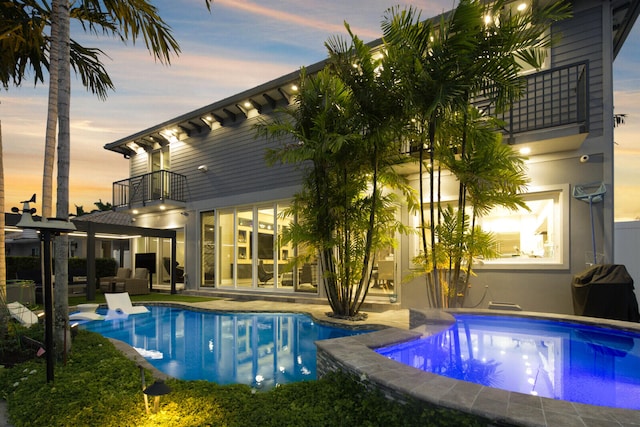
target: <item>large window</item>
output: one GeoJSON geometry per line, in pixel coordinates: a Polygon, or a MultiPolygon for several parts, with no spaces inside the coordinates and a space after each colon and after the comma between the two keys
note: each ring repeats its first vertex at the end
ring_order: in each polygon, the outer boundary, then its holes
{"type": "MultiPolygon", "coordinates": [[[[494,259],[483,259],[474,261],[474,268],[486,268],[503,269],[520,267],[530,269],[545,269],[566,268],[568,264],[568,229],[565,225],[568,217],[568,186],[559,188],[542,188],[523,196],[529,210],[519,209],[515,211],[497,207],[481,218],[477,219],[477,223],[483,230],[491,232],[495,239],[495,248],[500,255],[494,259]]],[[[417,233],[410,238],[410,258],[417,256],[421,251],[421,235],[417,233]]],[[[411,216],[412,226],[419,231],[420,219],[418,213],[411,216]]],[[[426,212],[426,218],[430,217],[426,212]]]]}
{"type": "Polygon", "coordinates": [[[524,197],[529,210],[521,209],[514,211],[499,207],[492,209],[490,213],[479,220],[479,224],[484,230],[492,232],[496,241],[496,249],[501,256],[497,259],[483,260],[485,265],[508,264],[562,264],[564,259],[563,246],[564,239],[563,232],[563,215],[562,191],[551,191],[528,194],[524,197]]]}
{"type": "Polygon", "coordinates": [[[201,286],[215,287],[270,289],[305,291],[315,291],[317,287],[313,272],[300,266],[289,265],[296,253],[292,245],[283,243],[281,238],[282,232],[293,220],[283,215],[284,205],[274,203],[266,205],[201,212],[201,286]],[[299,286],[301,280],[305,280],[306,286],[299,286]]]}

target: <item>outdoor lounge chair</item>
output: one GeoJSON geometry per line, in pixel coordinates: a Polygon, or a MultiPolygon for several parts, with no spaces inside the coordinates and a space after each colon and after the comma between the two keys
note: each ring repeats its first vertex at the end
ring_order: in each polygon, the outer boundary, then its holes
{"type": "Polygon", "coordinates": [[[131,302],[129,294],[126,292],[121,293],[111,293],[105,294],[105,298],[108,306],[109,311],[120,312],[128,315],[133,314],[139,314],[149,312],[149,310],[144,306],[133,306],[131,302]]]}
{"type": "Polygon", "coordinates": [[[7,307],[12,317],[22,324],[22,325],[30,327],[31,326],[38,323],[38,316],[33,312],[19,302],[12,302],[7,304],[7,307]]]}
{"type": "Polygon", "coordinates": [[[116,287],[122,285],[126,279],[130,278],[131,274],[131,268],[121,267],[117,271],[116,275],[112,276],[104,277],[100,278],[100,290],[104,293],[110,292],[114,292],[116,287]]]}
{"type": "Polygon", "coordinates": [[[116,284],[116,291],[121,292],[126,292],[130,295],[137,295],[146,294],[150,293],[149,284],[149,272],[147,268],[136,268],[134,272],[134,276],[131,278],[125,279],[122,284],[116,284]]]}
{"type": "Polygon", "coordinates": [[[80,310],[69,315],[69,320],[104,320],[104,316],[101,315],[95,312],[99,304],[80,304],[76,307],[80,310]]]}

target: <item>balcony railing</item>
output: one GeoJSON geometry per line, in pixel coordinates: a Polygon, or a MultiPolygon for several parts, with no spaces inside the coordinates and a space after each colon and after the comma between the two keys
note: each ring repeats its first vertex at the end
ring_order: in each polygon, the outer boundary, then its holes
{"type": "MultiPolygon", "coordinates": [[[[581,133],[589,130],[589,71],[588,62],[585,61],[532,74],[525,77],[526,80],[522,98],[515,101],[507,111],[498,113],[488,97],[475,99],[473,104],[487,115],[496,117],[504,122],[502,130],[512,143],[515,135],[526,132],[541,130],[570,125],[578,125],[581,133]]],[[[403,147],[403,153],[414,153],[419,150],[416,146],[403,147]]]]}
{"type": "Polygon", "coordinates": [[[161,170],[118,181],[113,183],[113,205],[115,208],[122,207],[129,207],[144,206],[153,202],[162,202],[167,200],[178,202],[186,202],[186,176],[174,173],[170,171],[161,170]]]}
{"type": "Polygon", "coordinates": [[[505,112],[496,115],[494,106],[490,104],[481,106],[488,115],[494,115],[506,123],[504,131],[511,137],[518,133],[533,131],[568,125],[582,125],[585,132],[588,128],[588,105],[589,95],[588,91],[589,71],[588,62],[582,62],[555,68],[527,76],[523,97],[512,104],[511,108],[505,112]]]}

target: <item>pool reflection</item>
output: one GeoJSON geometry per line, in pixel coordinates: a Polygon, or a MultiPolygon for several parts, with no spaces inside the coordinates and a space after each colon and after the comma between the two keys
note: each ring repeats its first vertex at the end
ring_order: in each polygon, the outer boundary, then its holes
{"type": "Polygon", "coordinates": [[[457,323],[443,333],[415,341],[376,350],[380,354],[415,368],[456,379],[522,393],[589,404],[634,409],[640,409],[640,353],[639,337],[630,333],[593,327],[585,325],[530,319],[501,317],[456,315],[457,323]]]}
{"type": "Polygon", "coordinates": [[[278,384],[316,379],[316,349],[313,341],[349,335],[357,332],[316,324],[310,317],[302,314],[226,313],[201,312],[168,307],[151,307],[150,313],[103,321],[88,322],[83,327],[109,337],[122,340],[138,350],[152,364],[163,372],[177,378],[192,380],[202,379],[224,384],[238,383],[247,384],[257,388],[269,389],[278,384]]]}

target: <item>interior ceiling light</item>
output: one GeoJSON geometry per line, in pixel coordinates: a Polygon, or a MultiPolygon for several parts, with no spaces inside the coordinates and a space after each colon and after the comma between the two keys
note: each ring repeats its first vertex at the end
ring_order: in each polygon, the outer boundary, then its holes
{"type": "Polygon", "coordinates": [[[298,91],[298,86],[294,84],[291,85],[291,90],[296,91],[298,91]]]}
{"type": "Polygon", "coordinates": [[[522,2],[517,6],[517,10],[521,12],[525,10],[526,10],[527,6],[528,6],[526,2],[522,2]]]}
{"type": "Polygon", "coordinates": [[[251,107],[251,103],[249,101],[245,101],[244,104],[244,105],[246,108],[250,108],[251,107]]]}
{"type": "Polygon", "coordinates": [[[525,155],[527,155],[531,153],[531,148],[527,147],[524,147],[519,150],[520,154],[525,155]]]}

